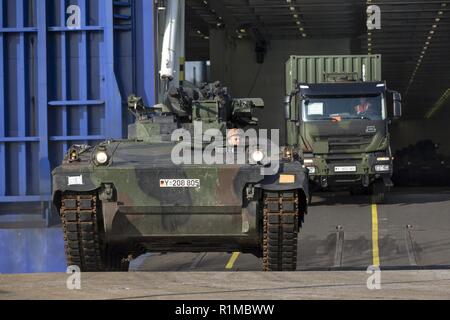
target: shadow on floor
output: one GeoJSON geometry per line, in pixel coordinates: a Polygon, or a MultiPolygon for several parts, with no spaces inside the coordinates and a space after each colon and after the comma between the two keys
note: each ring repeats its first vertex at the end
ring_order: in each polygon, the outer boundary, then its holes
{"type": "MultiPolygon", "coordinates": [[[[395,188],[386,196],[386,200],[384,204],[391,205],[399,204],[398,205],[420,204],[446,202],[450,202],[450,188],[395,188]]],[[[353,196],[348,192],[317,192],[313,194],[313,200],[311,206],[323,206],[346,205],[353,205],[366,206],[371,204],[371,197],[367,195],[361,195],[353,196]]]]}

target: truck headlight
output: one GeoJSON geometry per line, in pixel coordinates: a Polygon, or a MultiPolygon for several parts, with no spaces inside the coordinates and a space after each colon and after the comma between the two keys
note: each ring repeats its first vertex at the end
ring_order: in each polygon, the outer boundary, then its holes
{"type": "Polygon", "coordinates": [[[260,163],[264,160],[265,156],[263,152],[260,150],[256,150],[251,153],[251,160],[256,163],[260,163]]]}
{"type": "Polygon", "coordinates": [[[95,156],[95,160],[98,165],[105,165],[109,162],[109,158],[108,154],[104,151],[98,151],[95,156]]]}
{"type": "Polygon", "coordinates": [[[377,160],[378,162],[389,161],[392,159],[389,157],[378,157],[377,160]]]}
{"type": "Polygon", "coordinates": [[[378,172],[385,172],[390,171],[390,165],[376,165],[375,167],[375,171],[378,172]]]}

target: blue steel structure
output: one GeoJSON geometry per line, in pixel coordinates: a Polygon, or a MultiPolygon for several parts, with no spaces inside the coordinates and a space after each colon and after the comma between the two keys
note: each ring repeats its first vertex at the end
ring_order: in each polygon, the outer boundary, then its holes
{"type": "Polygon", "coordinates": [[[64,154],[72,144],[89,144],[109,138],[121,138],[125,135],[128,122],[125,103],[127,95],[133,92],[144,97],[148,105],[155,102],[154,2],[150,0],[0,0],[0,203],[21,202],[45,202],[50,200],[51,188],[50,170],[59,164],[64,154]],[[73,12],[67,11],[70,5],[77,5],[80,10],[80,25],[74,27],[67,24],[67,20],[73,12]]]}

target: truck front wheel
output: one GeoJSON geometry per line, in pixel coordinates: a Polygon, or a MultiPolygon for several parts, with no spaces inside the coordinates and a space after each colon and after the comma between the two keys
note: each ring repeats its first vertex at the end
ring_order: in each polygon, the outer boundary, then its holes
{"type": "Polygon", "coordinates": [[[387,188],[382,180],[378,180],[373,183],[372,188],[372,192],[371,199],[373,204],[381,204],[385,203],[386,199],[387,188]]]}

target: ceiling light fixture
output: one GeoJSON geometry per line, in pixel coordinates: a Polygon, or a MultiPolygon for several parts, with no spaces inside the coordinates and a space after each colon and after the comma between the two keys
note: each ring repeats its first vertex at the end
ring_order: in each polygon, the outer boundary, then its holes
{"type": "MultiPolygon", "coordinates": [[[[409,81],[409,85],[407,87],[405,96],[407,96],[408,95],[412,85],[413,84],[417,73],[425,57],[426,52],[431,44],[432,36],[436,33],[435,29],[437,29],[441,20],[440,16],[444,15],[444,11],[440,10],[439,10],[436,17],[434,18],[435,24],[432,24],[431,29],[428,33],[426,39],[428,40],[426,40],[418,60],[417,63],[416,67],[413,72],[411,76],[409,81]]],[[[443,3],[442,2],[441,7],[446,7],[448,3],[443,3]]]]}
{"type": "Polygon", "coordinates": [[[217,11],[213,8],[211,8],[209,3],[208,0],[203,0],[202,2],[205,7],[209,12],[212,15],[216,18],[216,21],[215,26],[218,28],[222,28],[224,27],[223,18],[217,14],[217,11]]]}
{"type": "Polygon", "coordinates": [[[299,27],[298,29],[301,33],[301,37],[305,38],[307,36],[301,22],[299,13],[294,5],[294,0],[286,0],[286,1],[289,5],[289,10],[292,12],[292,16],[297,27],[299,27]]]}

